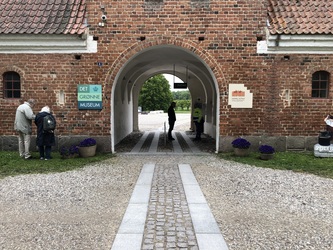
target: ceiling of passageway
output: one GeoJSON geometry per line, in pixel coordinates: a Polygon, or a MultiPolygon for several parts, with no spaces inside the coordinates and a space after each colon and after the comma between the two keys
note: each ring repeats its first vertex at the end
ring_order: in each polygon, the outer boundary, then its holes
{"type": "Polygon", "coordinates": [[[183,49],[173,46],[157,46],[152,48],[144,50],[140,53],[131,58],[123,69],[119,79],[125,79],[133,84],[138,81],[143,83],[146,79],[158,73],[165,73],[174,74],[174,66],[175,68],[175,75],[182,79],[186,76],[186,69],[188,69],[188,73],[193,79],[193,77],[204,80],[208,79],[210,75],[207,69],[197,56],[192,53],[183,49]]]}

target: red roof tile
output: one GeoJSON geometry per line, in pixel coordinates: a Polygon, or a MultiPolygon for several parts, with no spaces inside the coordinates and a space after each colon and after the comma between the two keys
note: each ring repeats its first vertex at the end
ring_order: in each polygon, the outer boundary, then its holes
{"type": "Polygon", "coordinates": [[[84,33],[87,27],[86,23],[86,5],[85,0],[0,0],[0,34],[76,34],[80,34],[84,33]]]}
{"type": "Polygon", "coordinates": [[[330,0],[268,0],[268,20],[269,24],[268,27],[271,34],[333,34],[333,2],[330,0]]]}

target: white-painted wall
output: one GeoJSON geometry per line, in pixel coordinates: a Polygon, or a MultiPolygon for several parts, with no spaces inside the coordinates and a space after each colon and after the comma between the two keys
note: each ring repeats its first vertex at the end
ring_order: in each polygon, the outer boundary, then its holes
{"type": "Polygon", "coordinates": [[[115,90],[113,98],[114,105],[113,106],[113,125],[114,130],[113,133],[114,138],[114,142],[115,146],[118,143],[133,131],[133,105],[132,100],[129,100],[128,96],[128,89],[126,88],[121,88],[121,84],[118,84],[115,88],[115,90]]]}

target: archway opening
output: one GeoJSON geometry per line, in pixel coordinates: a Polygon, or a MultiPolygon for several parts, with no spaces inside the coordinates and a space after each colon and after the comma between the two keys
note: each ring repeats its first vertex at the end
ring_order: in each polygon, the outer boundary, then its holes
{"type": "MultiPolygon", "coordinates": [[[[218,89],[215,77],[205,62],[194,53],[181,47],[168,45],[159,45],[144,49],[130,58],[119,71],[116,78],[112,89],[111,122],[111,131],[112,151],[115,152],[115,145],[132,132],[139,130],[138,109],[138,98],[142,85],[148,78],[157,74],[169,74],[174,75],[182,80],[187,79],[187,87],[191,94],[192,101],[199,99],[205,104],[205,133],[218,141],[219,133],[218,130],[218,112],[219,106],[218,89]],[[186,71],[183,70],[185,64],[186,71]]],[[[216,144],[216,150],[218,150],[218,142],[216,144]]]]}
{"type": "Polygon", "coordinates": [[[174,109],[176,114],[177,120],[175,124],[175,130],[180,131],[187,131],[191,129],[191,96],[185,82],[181,79],[171,74],[159,74],[152,77],[144,83],[140,92],[139,91],[138,110],[138,131],[142,132],[158,130],[162,131],[168,129],[168,116],[167,111],[171,104],[171,102],[176,102],[176,106],[174,109]]]}

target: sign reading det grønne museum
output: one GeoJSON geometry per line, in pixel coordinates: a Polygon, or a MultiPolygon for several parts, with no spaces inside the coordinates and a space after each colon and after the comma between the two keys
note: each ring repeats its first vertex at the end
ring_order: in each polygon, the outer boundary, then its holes
{"type": "Polygon", "coordinates": [[[77,89],[78,93],[78,109],[84,110],[91,109],[102,109],[102,85],[97,85],[79,84],[77,89]]]}

